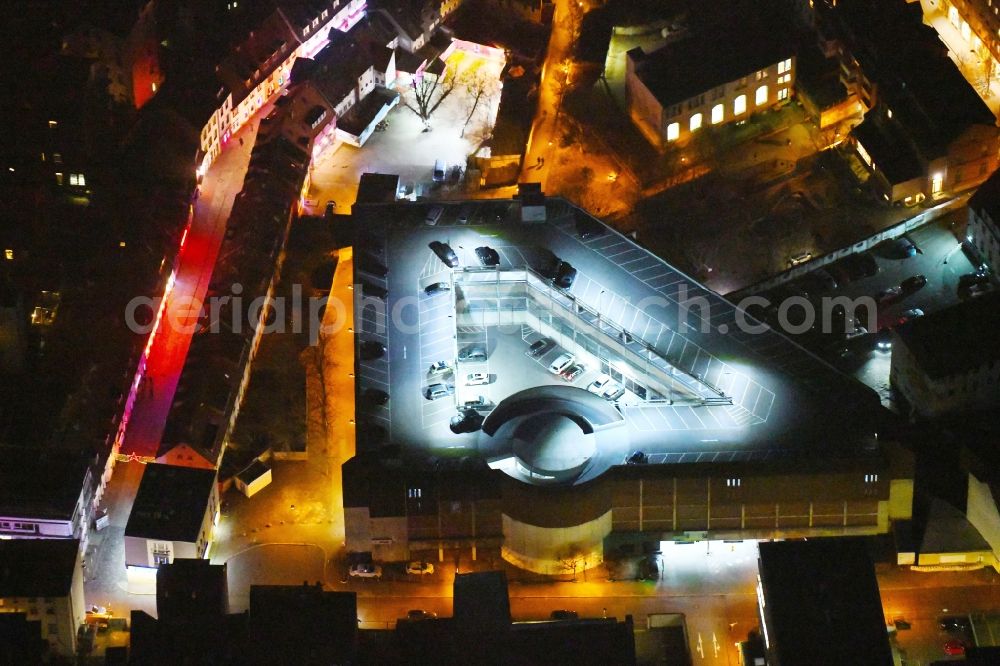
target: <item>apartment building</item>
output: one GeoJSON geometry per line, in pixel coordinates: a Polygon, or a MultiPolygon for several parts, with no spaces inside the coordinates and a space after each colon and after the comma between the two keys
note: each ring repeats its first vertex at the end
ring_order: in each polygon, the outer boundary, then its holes
{"type": "Polygon", "coordinates": [[[686,141],[703,128],[747,120],[751,115],[785,103],[792,98],[795,73],[795,56],[789,35],[761,17],[751,18],[735,12],[723,26],[718,23],[690,26],[649,54],[637,47],[626,54],[626,89],[628,109],[633,121],[651,143],[658,146],[686,141]]]}
{"type": "Polygon", "coordinates": [[[969,200],[966,239],[982,260],[996,273],[1000,268],[1000,171],[997,171],[985,182],[969,200]]]}
{"type": "Polygon", "coordinates": [[[996,332],[1000,327],[1000,293],[994,292],[967,301],[946,310],[920,317],[894,329],[890,376],[891,383],[904,397],[913,414],[927,419],[947,413],[996,408],[1000,405],[1000,346],[996,345],[996,332]]]}

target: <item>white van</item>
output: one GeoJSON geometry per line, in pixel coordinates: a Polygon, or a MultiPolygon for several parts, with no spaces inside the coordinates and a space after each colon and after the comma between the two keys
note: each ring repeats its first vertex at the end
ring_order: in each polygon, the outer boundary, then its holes
{"type": "Polygon", "coordinates": [[[447,167],[446,163],[442,160],[439,159],[435,161],[433,173],[433,180],[436,182],[441,182],[445,180],[446,173],[447,167]]]}
{"type": "Polygon", "coordinates": [[[551,373],[555,374],[559,374],[575,362],[575,357],[569,353],[563,353],[554,360],[548,368],[551,373]]]}
{"type": "Polygon", "coordinates": [[[444,206],[437,205],[430,208],[425,218],[425,223],[432,226],[437,224],[444,211],[444,206]]]}

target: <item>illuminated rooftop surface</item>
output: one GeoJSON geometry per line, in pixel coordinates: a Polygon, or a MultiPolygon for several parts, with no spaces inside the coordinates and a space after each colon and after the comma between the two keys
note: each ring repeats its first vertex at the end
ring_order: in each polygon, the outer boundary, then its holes
{"type": "Polygon", "coordinates": [[[381,434],[394,445],[442,456],[479,455],[517,479],[539,484],[585,482],[642,450],[651,464],[759,461],[794,453],[814,457],[853,455],[873,441],[880,407],[876,394],[772,330],[748,331],[762,326],[719,296],[589,215],[561,199],[547,199],[545,221],[522,222],[520,202],[507,200],[443,203],[356,204],[353,212],[356,228],[355,281],[388,289],[388,299],[356,301],[356,339],[380,341],[388,349],[385,358],[357,361],[358,390],[377,388],[391,395],[383,407],[358,402],[359,452],[378,445],[381,434]],[[448,427],[460,404],[481,396],[494,406],[479,432],[456,434],[448,427]],[[585,389],[606,372],[628,390],[614,403],[585,389]],[[559,289],[546,277],[558,257],[579,271],[570,289],[559,289]],[[567,351],[585,368],[571,382],[549,371],[549,365],[567,351]],[[449,244],[461,261],[451,270],[427,246],[434,240],[449,244]],[[422,389],[438,381],[456,386],[454,395],[428,401],[422,389]],[[483,268],[474,250],[482,245],[496,249],[501,261],[497,268],[483,268]],[[481,346],[489,353],[486,362],[455,362],[460,350],[481,346]],[[455,368],[454,374],[428,378],[430,364],[444,360],[455,368]],[[527,354],[530,344],[545,337],[556,344],[536,358],[527,354]],[[428,211],[440,204],[446,209],[436,225],[425,224],[428,211]],[[488,385],[465,386],[470,373],[488,374],[488,385]],[[441,281],[453,286],[451,290],[427,296],[425,287],[441,281]],[[364,269],[373,262],[389,268],[383,279],[364,269]],[[681,301],[700,298],[707,307],[690,306],[685,316],[681,301]],[[598,229],[581,239],[580,228],[598,229]]]}

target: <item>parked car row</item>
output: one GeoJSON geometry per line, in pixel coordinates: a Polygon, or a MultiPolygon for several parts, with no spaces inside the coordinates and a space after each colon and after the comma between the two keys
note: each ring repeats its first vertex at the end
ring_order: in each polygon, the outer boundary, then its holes
{"type": "Polygon", "coordinates": [[[602,374],[587,387],[588,392],[593,393],[613,402],[618,400],[625,395],[625,390],[622,385],[606,374],[602,374]]]}

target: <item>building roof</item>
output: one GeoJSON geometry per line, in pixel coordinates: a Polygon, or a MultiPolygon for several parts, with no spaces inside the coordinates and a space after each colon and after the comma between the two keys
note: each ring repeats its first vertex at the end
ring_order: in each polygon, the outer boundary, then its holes
{"type": "Polygon", "coordinates": [[[79,553],[80,542],[76,539],[0,539],[0,597],[64,597],[71,593],[74,574],[80,566],[79,553]]]}
{"type": "Polygon", "coordinates": [[[923,163],[904,130],[897,120],[884,118],[878,110],[867,114],[864,121],[852,130],[852,135],[870,156],[874,164],[890,184],[895,185],[923,176],[924,172],[923,163]]]}
{"type": "Polygon", "coordinates": [[[794,46],[789,27],[756,9],[747,11],[740,2],[727,2],[733,11],[725,21],[713,16],[690,26],[686,34],[647,54],[637,47],[626,54],[635,62],[636,75],[664,107],[678,103],[722,85],[737,80],[794,55],[794,46]]]}
{"type": "Polygon", "coordinates": [[[893,662],[874,567],[863,540],[850,538],[821,538],[805,541],[763,542],[759,544],[759,570],[763,594],[764,632],[769,649],[780,665],[805,664],[812,666],[838,666],[849,663],[858,666],[890,666],[893,662]]]}
{"type": "Polygon", "coordinates": [[[271,468],[257,458],[252,463],[242,470],[237,476],[240,481],[248,485],[252,483],[269,472],[271,468]]]}
{"type": "Polygon", "coordinates": [[[358,103],[351,107],[349,111],[337,119],[337,129],[357,137],[361,135],[371,124],[375,118],[386,106],[393,105],[399,97],[399,93],[381,86],[377,86],[358,103]]]}
{"type": "Polygon", "coordinates": [[[510,608],[506,575],[503,571],[486,571],[455,575],[453,586],[454,601],[453,608],[455,623],[466,630],[483,631],[506,631],[511,623],[510,608]]]}
{"type": "Polygon", "coordinates": [[[125,529],[125,536],[195,543],[199,538],[203,520],[216,477],[216,471],[152,463],[147,464],[125,529]]]}
{"type": "Polygon", "coordinates": [[[984,213],[993,221],[994,225],[1000,225],[1000,170],[997,170],[980,186],[970,199],[968,205],[971,210],[981,215],[984,213]]]}
{"type": "Polygon", "coordinates": [[[70,520],[74,515],[92,459],[68,455],[63,451],[24,446],[0,446],[0,460],[4,461],[0,469],[0,515],[46,519],[70,520]]]}
{"type": "Polygon", "coordinates": [[[365,173],[361,175],[356,201],[360,203],[394,203],[399,189],[399,176],[393,174],[365,173]]]}
{"type": "Polygon", "coordinates": [[[228,600],[227,570],[225,564],[211,564],[208,560],[179,558],[168,564],[162,564],[158,567],[156,577],[156,606],[158,618],[162,620],[192,619],[209,616],[220,617],[227,612],[228,600]]]}
{"type": "Polygon", "coordinates": [[[353,663],[357,647],[358,619],[357,601],[355,592],[324,591],[318,581],[315,585],[254,585],[250,587],[249,631],[252,649],[260,657],[255,663],[340,664],[353,663]]]}
{"type": "Polygon", "coordinates": [[[994,292],[962,302],[950,308],[911,320],[896,329],[896,335],[914,357],[919,367],[933,380],[961,374],[1000,360],[1000,292],[994,292]]]}

